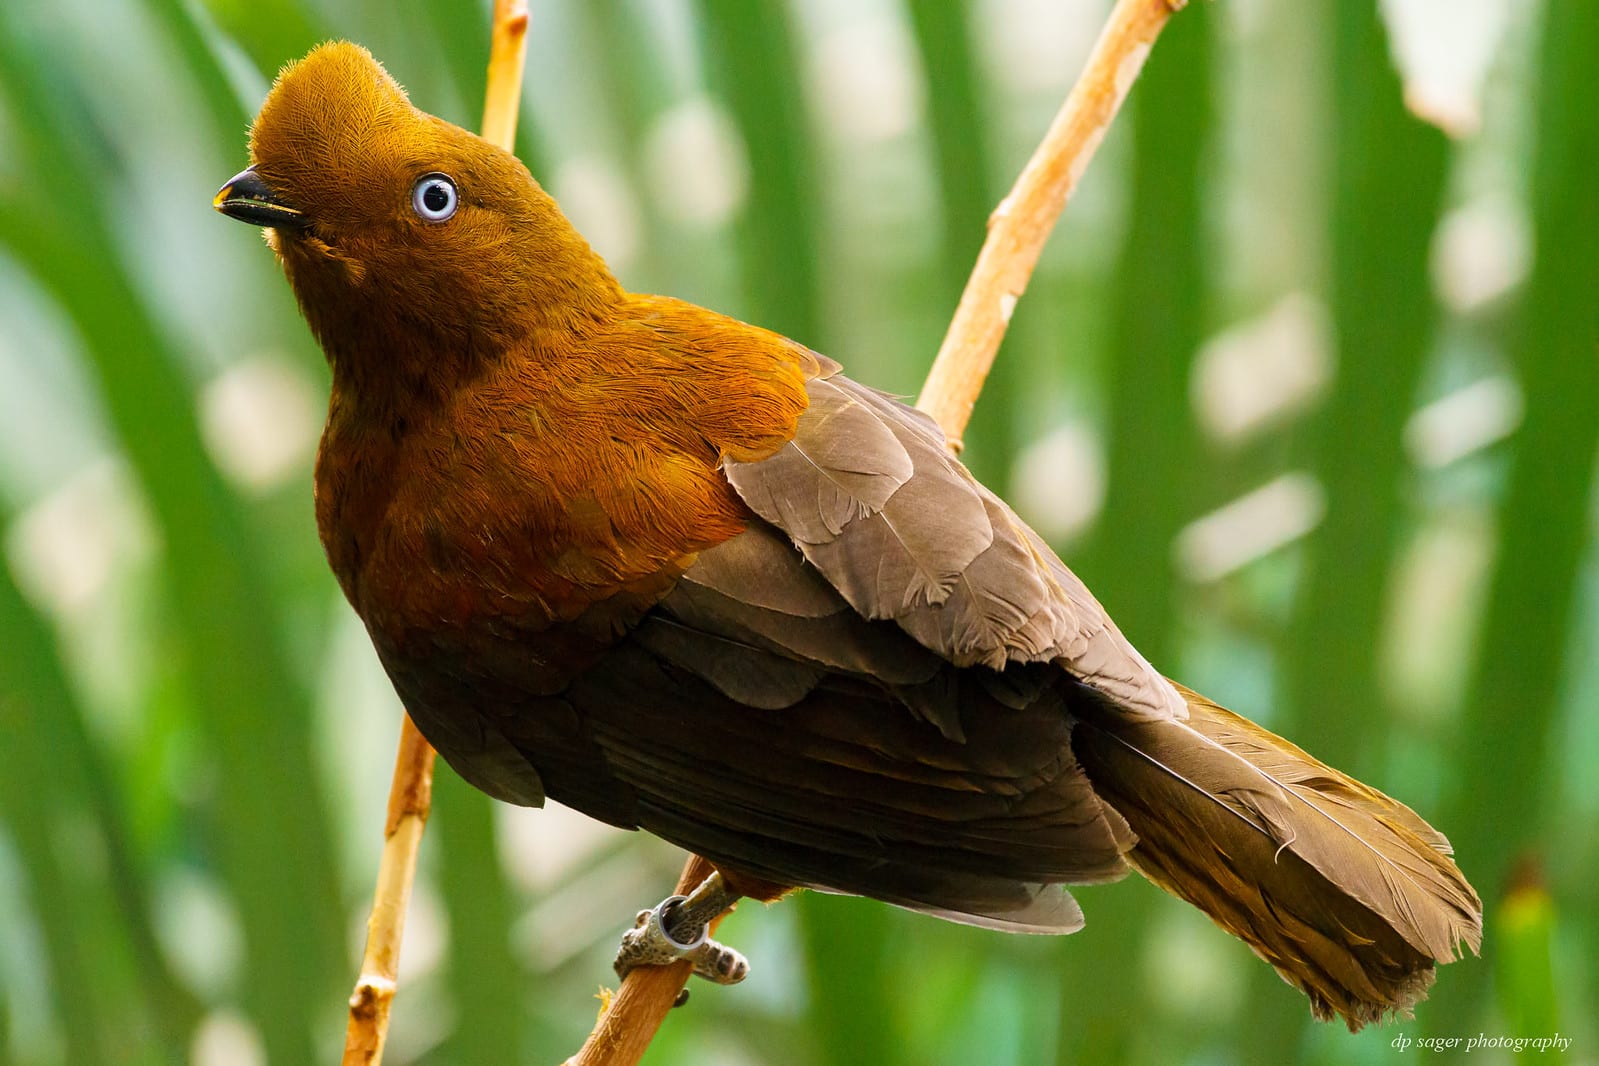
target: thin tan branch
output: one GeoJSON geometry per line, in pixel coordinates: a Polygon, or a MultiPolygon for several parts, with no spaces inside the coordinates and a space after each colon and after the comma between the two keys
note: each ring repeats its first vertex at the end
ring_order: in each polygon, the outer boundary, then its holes
{"type": "MultiPolygon", "coordinates": [[[[603,1009],[595,1027],[578,1053],[568,1060],[564,1066],[631,1066],[639,1061],[665,1018],[684,988],[691,974],[691,964],[685,961],[662,967],[639,967],[630,972],[607,1007],[603,1009]]],[[[674,893],[687,895],[715,870],[706,859],[691,854],[686,863],[674,893]]],[[[719,917],[711,925],[713,931],[720,922],[719,917]]]]}
{"type": "Polygon", "coordinates": [[[491,45],[481,135],[487,140],[508,151],[512,152],[522,91],[529,14],[526,0],[495,0],[491,33],[491,45]]]}
{"type": "MultiPolygon", "coordinates": [[[[397,972],[405,919],[422,835],[430,810],[435,753],[407,714],[404,718],[390,793],[384,844],[361,969],[351,998],[342,1066],[380,1066],[397,979],[397,972]]],[[[485,138],[507,150],[512,150],[522,85],[528,16],[526,0],[495,0],[483,128],[485,138]]]]}
{"type": "Polygon", "coordinates": [[[1184,6],[1185,0],[1119,0],[1105,25],[1084,70],[1043,139],[1012,188],[989,218],[988,235],[916,405],[933,417],[945,431],[953,451],[960,452],[962,435],[1019,298],[1023,294],[1052,228],[1137,77],[1156,38],[1172,12],[1184,6]]]}
{"type": "MultiPolygon", "coordinates": [[[[934,416],[958,452],[962,435],[1017,300],[1022,294],[1051,229],[1138,74],[1155,39],[1172,12],[1184,6],[1185,0],[1118,0],[1085,69],[1045,137],[1010,192],[990,219],[989,234],[916,406],[934,416]]],[[[565,1066],[636,1066],[691,974],[687,962],[667,967],[633,969],[580,1051],[565,1066]]],[[[709,862],[691,855],[675,891],[686,894],[712,871],[709,862]]]]}
{"type": "Polygon", "coordinates": [[[430,809],[434,752],[406,715],[403,722],[388,806],[384,845],[361,970],[350,1000],[343,1066],[377,1066],[381,1063],[391,1005],[395,993],[398,963],[406,912],[421,838],[430,809]]]}

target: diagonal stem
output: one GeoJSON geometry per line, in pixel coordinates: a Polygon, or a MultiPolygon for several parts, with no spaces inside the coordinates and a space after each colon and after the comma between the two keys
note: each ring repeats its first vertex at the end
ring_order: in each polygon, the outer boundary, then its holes
{"type": "Polygon", "coordinates": [[[934,418],[944,430],[955,453],[961,450],[961,437],[1016,306],[1027,285],[1053,227],[1137,77],[1151,48],[1172,13],[1184,6],[1187,0],[1119,0],[1102,30],[1086,66],[1052,124],[1010,191],[989,218],[988,234],[916,405],[934,418]]]}
{"type": "MultiPolygon", "coordinates": [[[[564,1066],[632,1066],[639,1061],[671,1007],[676,1003],[692,972],[691,962],[683,961],[660,967],[639,967],[628,974],[582,1047],[564,1066]]],[[[715,868],[702,857],[691,855],[673,893],[686,895],[705,882],[715,868]]],[[[725,917],[725,913],[712,920],[711,931],[725,917]]]]}
{"type": "Polygon", "coordinates": [[[418,850],[430,808],[434,752],[406,714],[403,722],[386,817],[385,839],[362,965],[350,1002],[343,1066],[377,1066],[381,1063],[390,1011],[396,988],[398,960],[418,850]]]}

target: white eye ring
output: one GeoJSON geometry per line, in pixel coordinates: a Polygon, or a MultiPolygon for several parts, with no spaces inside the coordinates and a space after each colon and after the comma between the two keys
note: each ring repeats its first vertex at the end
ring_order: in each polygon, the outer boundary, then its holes
{"type": "Polygon", "coordinates": [[[420,218],[431,222],[444,222],[454,215],[458,206],[458,197],[455,183],[446,175],[436,172],[425,175],[418,179],[413,188],[412,199],[413,209],[420,218]]]}

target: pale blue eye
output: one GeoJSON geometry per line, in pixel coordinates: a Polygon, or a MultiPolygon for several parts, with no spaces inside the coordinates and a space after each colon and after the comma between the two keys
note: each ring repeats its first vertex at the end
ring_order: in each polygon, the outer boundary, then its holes
{"type": "Polygon", "coordinates": [[[457,211],[458,199],[456,187],[449,177],[440,173],[430,173],[418,179],[413,188],[412,201],[413,208],[420,218],[433,222],[447,221],[457,211]]]}

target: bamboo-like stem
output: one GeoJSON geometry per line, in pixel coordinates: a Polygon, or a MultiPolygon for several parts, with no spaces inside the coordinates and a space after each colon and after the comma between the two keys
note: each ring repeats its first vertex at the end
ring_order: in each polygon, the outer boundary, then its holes
{"type": "Polygon", "coordinates": [[[512,152],[522,92],[529,14],[526,0],[495,0],[491,33],[491,44],[481,135],[487,140],[508,151],[512,152]]]}
{"type": "MultiPolygon", "coordinates": [[[[580,1050],[564,1066],[631,1066],[638,1062],[691,976],[693,966],[685,960],[666,966],[644,966],[633,969],[624,980],[618,992],[601,1014],[593,1030],[580,1050]]],[[[673,893],[686,895],[701,884],[715,869],[706,859],[690,855],[673,893]]],[[[725,916],[725,912],[711,923],[712,932],[725,916]]]]}
{"type": "Polygon", "coordinates": [[[952,451],[960,452],[961,438],[1019,298],[1023,294],[1053,226],[1125,98],[1165,22],[1187,0],[1118,0],[1075,86],[1011,190],[990,217],[987,237],[916,405],[944,428],[952,451]]]}
{"type": "Polygon", "coordinates": [[[417,855],[431,803],[432,770],[436,754],[406,714],[403,719],[398,753],[389,797],[384,844],[362,965],[350,1001],[343,1066],[378,1066],[381,1062],[392,1001],[395,994],[399,954],[417,855]]]}
{"type": "MultiPolygon", "coordinates": [[[[399,746],[390,792],[383,849],[361,969],[351,996],[342,1066],[380,1066],[397,979],[398,964],[406,913],[422,837],[431,806],[432,777],[436,754],[406,714],[403,718],[399,746]]],[[[495,0],[482,136],[508,151],[512,150],[521,93],[529,15],[526,0],[495,0]]]]}
{"type": "MultiPolygon", "coordinates": [[[[989,233],[916,406],[934,416],[956,452],[973,407],[1002,340],[1010,315],[1023,291],[1058,216],[1137,77],[1154,42],[1170,15],[1187,0],[1118,0],[1081,76],[1015,185],[990,218],[989,233]]],[[[639,967],[630,972],[580,1051],[564,1066],[635,1066],[690,977],[690,964],[683,962],[664,967],[639,967]]],[[[702,857],[690,856],[675,892],[687,894],[713,869],[702,857]]]]}

